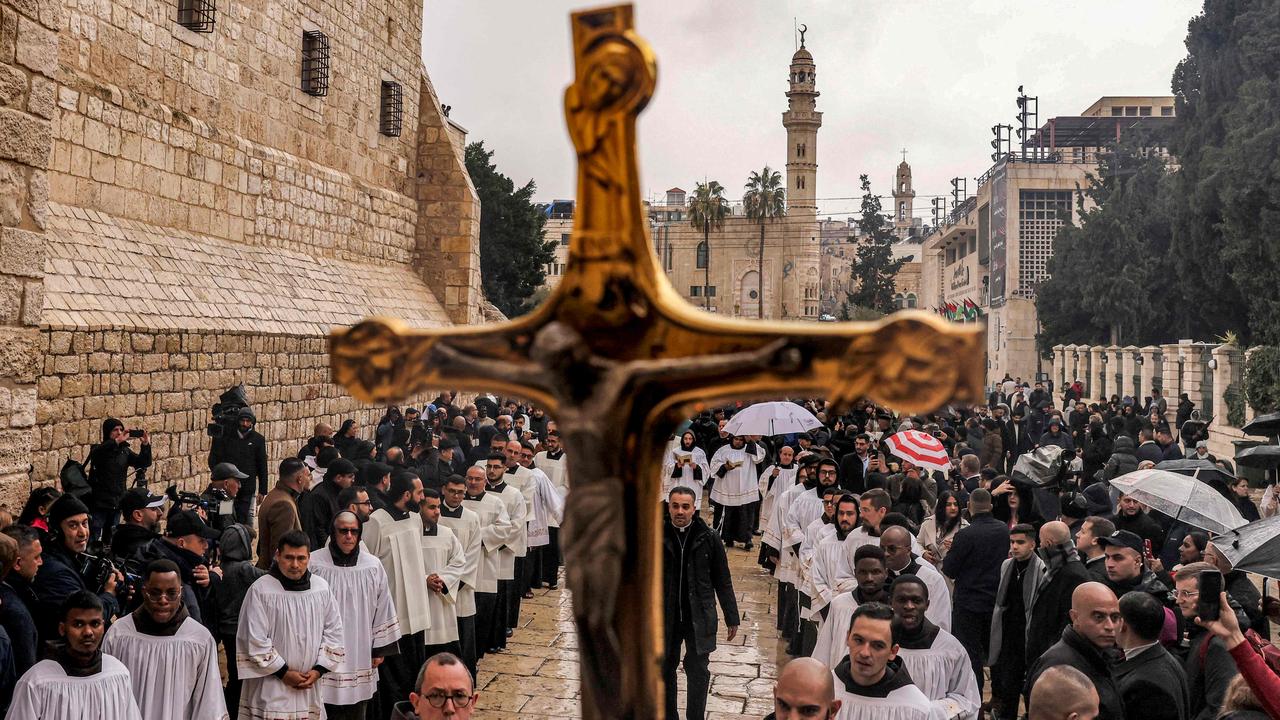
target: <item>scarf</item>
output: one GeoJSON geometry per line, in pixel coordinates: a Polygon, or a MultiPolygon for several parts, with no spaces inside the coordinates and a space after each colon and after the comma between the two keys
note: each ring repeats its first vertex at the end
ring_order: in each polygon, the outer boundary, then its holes
{"type": "Polygon", "coordinates": [[[913,649],[926,650],[931,648],[941,629],[925,618],[922,623],[913,630],[907,630],[896,618],[892,624],[892,630],[894,642],[904,649],[913,649]]]}
{"type": "Polygon", "coordinates": [[[336,526],[337,518],[344,513],[338,513],[331,522],[330,531],[330,537],[327,546],[335,566],[342,567],[353,567],[357,564],[360,551],[360,540],[362,539],[363,525],[357,518],[357,541],[350,553],[343,552],[338,546],[336,540],[339,534],[336,526]]]}
{"type": "Polygon", "coordinates": [[[102,654],[100,645],[88,659],[82,659],[72,656],[65,641],[55,645],[55,660],[61,666],[68,676],[75,677],[88,677],[100,673],[102,669],[102,654]]]}
{"type": "Polygon", "coordinates": [[[163,637],[171,637],[175,635],[182,624],[190,615],[184,602],[168,622],[156,622],[144,607],[140,607],[131,614],[136,628],[140,632],[147,635],[163,637]]]}
{"type": "Polygon", "coordinates": [[[285,590],[295,592],[309,590],[311,586],[310,581],[311,574],[309,570],[305,571],[302,577],[297,580],[290,579],[280,570],[278,564],[273,562],[268,573],[273,577],[277,579],[285,590]]]}

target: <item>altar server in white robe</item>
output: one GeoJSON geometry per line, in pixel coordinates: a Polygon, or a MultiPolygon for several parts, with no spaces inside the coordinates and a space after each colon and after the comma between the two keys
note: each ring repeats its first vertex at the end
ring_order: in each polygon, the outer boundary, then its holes
{"type": "Polygon", "coordinates": [[[811,599],[810,603],[811,620],[819,626],[827,615],[828,604],[839,594],[850,591],[857,585],[852,572],[846,572],[848,566],[844,561],[844,541],[855,528],[858,518],[858,506],[856,498],[837,487],[833,501],[835,523],[833,533],[828,533],[815,550],[809,568],[811,599]]]}
{"type": "Polygon", "coordinates": [[[340,667],[320,678],[321,693],[329,720],[364,720],[369,704],[378,688],[378,668],[387,656],[397,653],[401,632],[384,567],[379,560],[368,552],[361,541],[362,527],[357,514],[342,510],[332,521],[327,545],[311,552],[310,569],[315,575],[327,580],[342,615],[345,655],[340,667]]]}
{"type": "Polygon", "coordinates": [[[481,658],[487,653],[495,652],[501,649],[496,640],[499,635],[505,636],[505,615],[498,615],[499,595],[498,590],[500,555],[514,530],[505,504],[497,495],[487,492],[487,469],[473,467],[467,469],[466,480],[467,490],[463,505],[477,514],[480,521],[481,557],[475,589],[476,616],[475,620],[477,656],[481,658]]]}
{"type": "Polygon", "coordinates": [[[883,603],[874,602],[859,606],[854,612],[846,643],[848,653],[833,670],[836,696],[842,703],[835,720],[945,720],[945,714],[915,685],[898,657],[899,648],[893,639],[892,626],[893,610],[883,603]]]}
{"type": "Polygon", "coordinates": [[[847,654],[846,640],[854,611],[861,605],[872,603],[888,604],[890,598],[886,581],[887,573],[884,551],[877,545],[864,545],[856,552],[854,576],[856,585],[852,591],[839,594],[830,602],[827,615],[819,629],[817,640],[810,655],[831,667],[835,667],[847,654]]]}
{"type": "Polygon", "coordinates": [[[338,604],[326,581],[309,571],[310,552],[308,536],[300,531],[292,531],[279,538],[270,571],[251,585],[244,599],[237,632],[236,664],[243,683],[239,711],[239,719],[324,717],[324,704],[320,689],[322,676],[341,667],[345,655],[342,618],[338,604]]]}
{"type": "Polygon", "coordinates": [[[389,715],[393,704],[412,690],[417,673],[423,662],[424,634],[430,626],[430,613],[427,601],[427,588],[423,565],[421,539],[422,523],[416,510],[423,496],[422,482],[416,474],[403,470],[392,473],[387,506],[375,511],[363,526],[363,541],[367,551],[381,562],[386,574],[401,634],[397,653],[388,655],[379,668],[379,705],[383,716],[389,715]]]}
{"type": "Polygon", "coordinates": [[[798,656],[808,655],[813,648],[817,633],[817,621],[821,618],[816,613],[814,606],[815,590],[813,583],[813,561],[818,547],[836,534],[835,502],[842,492],[840,487],[835,485],[820,488],[823,495],[821,515],[810,522],[805,531],[805,539],[798,550],[799,570],[798,594],[800,606],[800,631],[795,642],[795,649],[798,656]]]}
{"type": "MultiPolygon", "coordinates": [[[[562,501],[569,491],[567,462],[558,430],[553,429],[548,431],[543,442],[544,449],[534,456],[534,466],[545,472],[562,501]]],[[[557,588],[561,551],[559,541],[560,520],[550,523],[548,544],[542,552],[540,575],[541,584],[552,589],[557,588]]]]}
{"type": "Polygon", "coordinates": [[[462,476],[454,475],[448,478],[443,487],[439,524],[450,529],[457,538],[462,548],[464,564],[459,570],[459,584],[454,600],[460,657],[475,678],[477,657],[476,638],[476,603],[475,596],[478,574],[482,558],[480,518],[475,512],[463,506],[466,494],[466,481],[462,476]]]}
{"type": "Polygon", "coordinates": [[[678,444],[666,449],[662,470],[662,488],[661,501],[665,501],[673,488],[680,486],[689,487],[695,494],[695,508],[701,508],[704,486],[710,475],[710,469],[705,451],[695,445],[696,437],[692,431],[686,430],[680,437],[678,444]]]}
{"type": "Polygon", "coordinates": [[[182,582],[179,567],[170,560],[161,559],[150,562],[143,571],[142,607],[112,623],[103,642],[103,652],[121,661],[130,671],[134,695],[144,720],[226,720],[229,716],[224,699],[215,640],[207,629],[189,615],[182,599],[182,582]]]}
{"type": "Polygon", "coordinates": [[[528,491],[525,496],[528,503],[527,544],[528,551],[525,562],[524,590],[527,597],[533,596],[531,591],[542,587],[544,555],[549,549],[551,523],[559,523],[562,518],[564,496],[558,492],[547,475],[534,465],[535,450],[531,444],[523,441],[520,452],[520,464],[529,472],[528,491]]]}
{"type": "Polygon", "coordinates": [[[64,642],[57,647],[54,658],[40,661],[27,670],[16,683],[6,718],[13,720],[142,720],[133,692],[130,671],[117,659],[101,652],[105,624],[101,599],[87,591],[81,590],[70,594],[60,607],[58,631],[64,642]]]}
{"type": "Polygon", "coordinates": [[[752,549],[752,528],[755,505],[760,500],[757,464],[764,460],[767,451],[757,442],[745,436],[732,436],[729,443],[716,451],[710,461],[710,471],[715,480],[710,494],[717,516],[714,521],[726,546],[731,546],[733,542],[741,542],[746,550],[752,549]]]}
{"type": "Polygon", "coordinates": [[[775,520],[773,510],[777,503],[779,497],[796,484],[797,467],[794,461],[795,450],[790,445],[783,445],[778,451],[777,461],[764,469],[759,478],[759,489],[762,498],[760,512],[762,537],[768,536],[777,537],[776,529],[771,531],[770,526],[775,520]]]}
{"type": "Polygon", "coordinates": [[[890,582],[902,575],[915,575],[928,586],[930,601],[926,614],[930,622],[949,632],[951,625],[951,599],[946,581],[940,572],[930,563],[924,561],[912,551],[912,543],[915,539],[906,528],[898,526],[884,527],[879,544],[885,553],[890,582]]]}
{"type": "Polygon", "coordinates": [[[432,488],[425,491],[420,513],[423,524],[423,558],[429,593],[428,600],[432,617],[432,626],[425,636],[426,643],[425,656],[429,658],[437,653],[444,652],[461,655],[456,612],[456,600],[460,591],[461,578],[468,565],[461,542],[449,527],[440,524],[442,494],[432,488]]]}
{"type": "Polygon", "coordinates": [[[528,484],[527,470],[518,465],[519,442],[508,443],[508,451],[502,455],[502,464],[499,468],[495,463],[496,454],[490,456],[486,463],[487,480],[486,495],[491,495],[501,500],[506,508],[510,523],[509,535],[499,552],[498,585],[498,606],[497,617],[502,618],[502,626],[494,635],[491,641],[495,649],[504,649],[508,638],[518,623],[519,605],[523,591],[516,577],[523,577],[517,570],[523,571],[524,564],[523,559],[527,553],[528,505],[522,489],[528,484]],[[509,464],[513,461],[512,445],[516,448],[514,455],[516,465],[513,470],[509,464]]]}
{"type": "Polygon", "coordinates": [[[802,457],[795,461],[797,468],[795,485],[780,495],[775,503],[765,530],[762,535],[762,543],[769,548],[774,558],[773,575],[778,584],[777,627],[784,639],[790,640],[798,629],[798,612],[796,588],[798,565],[797,548],[787,543],[785,522],[793,501],[803,492],[812,492],[817,483],[816,472],[811,474],[811,467],[816,470],[816,459],[814,466],[807,465],[802,457]]]}
{"type": "Polygon", "coordinates": [[[893,581],[890,589],[891,603],[895,616],[893,627],[894,640],[900,647],[898,655],[915,684],[949,720],[976,720],[982,700],[967,652],[956,638],[930,620],[927,611],[931,604],[932,590],[923,579],[911,574],[901,574],[893,581]]]}

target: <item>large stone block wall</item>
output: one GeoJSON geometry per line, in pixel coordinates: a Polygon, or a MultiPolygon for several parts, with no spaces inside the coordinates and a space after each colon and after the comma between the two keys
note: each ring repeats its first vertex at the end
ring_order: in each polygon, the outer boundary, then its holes
{"type": "MultiPolygon", "coordinates": [[[[116,416],[130,427],[147,428],[151,434],[154,462],[147,481],[157,490],[175,483],[190,489],[204,486],[208,478],[207,460],[210,443],[206,430],[211,408],[222,392],[242,382],[259,421],[258,429],[268,440],[269,467],[273,476],[279,460],[292,455],[307,441],[317,421],[337,426],[345,418],[357,418],[368,440],[383,409],[360,404],[329,381],[329,356],[325,338],[224,332],[145,332],[44,328],[38,335],[38,348],[43,358],[33,419],[38,424],[32,457],[34,483],[53,481],[66,458],[85,459],[90,445],[101,441],[101,419],[116,416]]],[[[0,485],[0,501],[13,507],[24,499],[31,485],[24,481],[0,485]]],[[[405,404],[421,407],[434,395],[411,398],[405,404]]]]}
{"type": "Polygon", "coordinates": [[[51,139],[51,127],[60,12],[59,0],[0,0],[0,488],[20,484],[27,476],[36,420],[36,382],[41,369],[39,325],[43,299],[44,239],[48,200],[47,166],[51,139]]]}

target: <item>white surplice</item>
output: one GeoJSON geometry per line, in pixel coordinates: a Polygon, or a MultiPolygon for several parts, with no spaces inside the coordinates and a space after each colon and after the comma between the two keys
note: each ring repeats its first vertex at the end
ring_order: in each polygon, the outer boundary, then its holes
{"type": "MultiPolygon", "coordinates": [[[[567,495],[569,487],[569,482],[566,457],[563,450],[559,451],[553,458],[549,452],[544,450],[534,455],[534,466],[544,472],[548,477],[562,501],[567,495]]],[[[556,528],[560,527],[560,520],[555,520],[550,526],[556,528]]]]}
{"type": "Polygon", "coordinates": [[[117,658],[103,654],[101,671],[91,676],[77,677],[68,675],[60,664],[53,660],[42,660],[34,665],[17,681],[6,718],[12,720],[141,720],[141,715],[133,694],[130,672],[117,658]]]}
{"type": "Polygon", "coordinates": [[[455,599],[459,596],[461,579],[466,574],[469,564],[460,541],[449,527],[438,523],[434,533],[422,535],[424,570],[427,575],[436,574],[445,584],[446,593],[438,593],[428,588],[428,603],[431,609],[432,627],[425,634],[425,645],[440,645],[459,640],[455,599]]]}
{"type": "Polygon", "coordinates": [[[345,655],[339,667],[322,676],[320,683],[323,702],[334,705],[350,705],[372,698],[377,689],[378,671],[372,664],[372,650],[395,644],[402,635],[385,570],[380,562],[362,546],[353,567],[339,566],[334,563],[330,549],[327,545],[312,552],[309,566],[314,575],[323,578],[328,584],[341,614],[345,655]]]}
{"type": "Polygon", "coordinates": [[[474,595],[477,585],[477,578],[482,558],[480,523],[479,517],[473,510],[460,506],[456,510],[457,518],[450,515],[452,511],[442,503],[441,515],[439,519],[439,524],[450,529],[458,540],[462,548],[464,565],[458,570],[459,586],[454,598],[455,617],[464,618],[475,616],[476,611],[474,595]]]}
{"type": "Polygon", "coordinates": [[[513,580],[515,576],[515,559],[527,555],[527,536],[528,506],[523,493],[518,487],[505,481],[512,476],[504,473],[504,481],[501,485],[502,490],[496,490],[494,486],[489,486],[484,495],[496,497],[504,504],[509,521],[507,534],[498,553],[498,580],[513,580]]]}
{"type": "Polygon", "coordinates": [[[796,586],[800,592],[810,599],[810,608],[800,607],[800,615],[802,619],[810,620],[818,617],[812,603],[815,591],[812,582],[812,566],[813,558],[818,546],[825,540],[836,535],[836,528],[834,524],[826,522],[821,515],[816,519],[811,521],[805,529],[805,539],[802,543],[798,552],[798,579],[796,586]]]}
{"type": "Polygon", "coordinates": [[[312,573],[307,590],[287,591],[273,575],[264,575],[251,585],[244,599],[237,631],[236,663],[242,686],[239,714],[240,720],[311,720],[325,717],[319,682],[306,689],[291,688],[273,674],[284,667],[304,673],[319,665],[331,672],[341,667],[345,655],[343,626],[339,606],[326,580],[312,573]]]}
{"type": "Polygon", "coordinates": [[[848,654],[847,637],[852,615],[858,604],[851,591],[838,594],[829,603],[827,616],[818,629],[817,640],[810,656],[833,668],[848,654]]]}
{"type": "Polygon", "coordinates": [[[496,593],[499,576],[500,553],[512,532],[512,524],[507,512],[505,503],[495,494],[486,492],[478,499],[465,498],[463,505],[477,514],[480,525],[481,554],[479,567],[476,576],[475,592],[496,593]]]}
{"type": "Polygon", "coordinates": [[[791,507],[795,499],[807,489],[802,485],[796,484],[779,496],[771,511],[769,522],[763,532],[762,542],[778,551],[779,557],[774,574],[775,579],[781,583],[793,584],[797,581],[798,559],[795,549],[785,540],[787,531],[785,525],[791,507]]]}
{"type": "Polygon", "coordinates": [[[187,617],[172,636],[158,636],[142,633],[137,628],[132,614],[127,614],[111,625],[103,640],[102,651],[118,659],[129,669],[134,695],[144,720],[223,720],[229,717],[223,694],[216,643],[209,631],[193,618],[187,617]]]}
{"type": "Polygon", "coordinates": [[[838,536],[838,530],[835,525],[830,525],[831,531],[825,533],[825,538],[820,541],[813,553],[809,565],[809,596],[811,600],[810,612],[813,619],[817,620],[821,618],[820,612],[840,593],[851,591],[856,585],[856,579],[851,575],[845,573],[845,565],[842,560],[844,552],[843,541],[838,536]]]}
{"type": "Polygon", "coordinates": [[[843,702],[834,720],[946,720],[942,711],[930,701],[919,688],[912,684],[908,684],[893,690],[882,697],[854,693],[850,691],[837,675],[835,681],[836,698],[843,702]]]}
{"type": "Polygon", "coordinates": [[[697,447],[687,450],[682,449],[678,443],[675,446],[666,450],[662,467],[662,491],[660,502],[668,499],[671,490],[678,486],[689,487],[695,494],[695,508],[701,507],[705,484],[710,476],[710,469],[705,452],[697,447]],[[691,464],[680,463],[679,459],[687,458],[691,464]]]}
{"type": "Polygon", "coordinates": [[[550,541],[549,527],[558,527],[563,515],[564,497],[558,493],[547,475],[539,468],[530,468],[529,473],[529,483],[530,491],[526,496],[529,503],[527,544],[529,548],[547,546],[550,541]]]}
{"type": "Polygon", "coordinates": [[[773,510],[781,496],[788,490],[796,484],[797,467],[793,464],[789,468],[778,465],[772,465],[764,469],[759,478],[759,489],[762,499],[760,511],[760,528],[762,535],[771,532],[770,525],[774,521],[773,510]],[[779,470],[776,478],[772,477],[772,472],[775,467],[779,470]]]}
{"type": "Polygon", "coordinates": [[[982,701],[967,652],[958,640],[945,630],[940,630],[928,649],[914,649],[900,648],[898,656],[909,673],[913,682],[943,713],[948,720],[976,720],[982,701]]]}
{"type": "Polygon", "coordinates": [[[418,513],[409,512],[407,519],[397,520],[385,509],[379,509],[364,523],[362,537],[369,552],[381,562],[386,573],[401,632],[405,634],[415,634],[430,628],[430,612],[425,598],[428,591],[424,574],[421,548],[422,522],[418,513]]]}
{"type": "Polygon", "coordinates": [[[724,506],[735,507],[749,504],[760,499],[756,464],[765,458],[765,449],[756,443],[754,452],[748,452],[751,442],[739,449],[734,449],[731,443],[723,446],[715,452],[709,463],[711,474],[716,477],[711,492],[711,500],[724,506]],[[730,462],[737,465],[720,476],[718,472],[730,462]]]}

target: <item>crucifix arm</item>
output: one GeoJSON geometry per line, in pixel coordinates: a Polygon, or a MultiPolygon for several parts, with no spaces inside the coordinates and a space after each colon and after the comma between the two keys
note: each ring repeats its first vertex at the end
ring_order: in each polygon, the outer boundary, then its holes
{"type": "Polygon", "coordinates": [[[550,386],[546,372],[542,369],[523,362],[519,364],[465,354],[457,349],[438,340],[432,347],[430,357],[440,370],[459,372],[505,380],[510,384],[543,390],[550,386]]]}
{"type": "Polygon", "coordinates": [[[789,357],[790,353],[785,352],[788,342],[787,338],[780,338],[757,349],[707,357],[696,357],[671,360],[659,360],[637,361],[630,364],[632,377],[637,385],[657,379],[667,382],[689,382],[718,377],[730,372],[739,371],[761,370],[780,362],[792,363],[798,361],[798,357],[789,357]]]}

